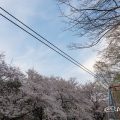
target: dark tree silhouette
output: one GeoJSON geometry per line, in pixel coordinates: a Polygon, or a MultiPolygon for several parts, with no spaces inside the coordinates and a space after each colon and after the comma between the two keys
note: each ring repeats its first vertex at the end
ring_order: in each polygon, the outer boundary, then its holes
{"type": "Polygon", "coordinates": [[[118,0],[58,0],[59,2],[59,7],[61,12],[63,16],[67,18],[67,23],[68,23],[70,27],[66,30],[72,30],[78,35],[83,36],[83,35],[88,37],[88,35],[91,39],[87,40],[87,44],[85,40],[85,44],[86,46],[78,44],[72,44],[72,47],[80,49],[81,48],[88,48],[93,46],[97,44],[104,36],[108,34],[112,31],[117,29],[119,27],[120,23],[120,1],[118,0]],[[92,38],[91,37],[92,35],[92,38]]]}

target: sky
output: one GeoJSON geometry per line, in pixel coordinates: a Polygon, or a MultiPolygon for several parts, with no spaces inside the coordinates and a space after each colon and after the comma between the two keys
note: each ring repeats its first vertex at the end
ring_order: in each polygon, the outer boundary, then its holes
{"type": "MultiPolygon", "coordinates": [[[[85,83],[89,81],[93,81],[93,77],[87,73],[71,63],[67,60],[56,53],[52,50],[51,50],[47,47],[30,36],[0,16],[0,52],[4,52],[6,56],[6,60],[8,63],[18,67],[23,71],[25,72],[30,68],[34,69],[33,68],[41,74],[47,76],[57,76],[65,78],[67,80],[72,77],[77,79],[76,80],[80,83],[85,83]]],[[[83,39],[77,36],[73,36],[75,35],[71,32],[69,31],[64,31],[64,30],[66,26],[64,22],[63,23],[64,19],[65,18],[61,17],[59,9],[55,0],[23,0],[25,1],[19,0],[0,0],[0,6],[2,7],[18,18],[26,24],[28,25],[51,42],[70,55],[82,64],[89,69],[94,72],[93,66],[95,62],[97,59],[97,55],[96,48],[77,50],[70,50],[67,46],[71,44],[69,43],[76,42],[80,42],[84,41],[83,39]]],[[[7,16],[9,16],[2,11],[1,9],[0,11],[1,13],[7,16]]]]}

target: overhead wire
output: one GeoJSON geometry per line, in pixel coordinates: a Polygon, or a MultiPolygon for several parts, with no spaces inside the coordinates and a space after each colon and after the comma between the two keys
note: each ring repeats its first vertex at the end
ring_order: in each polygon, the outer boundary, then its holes
{"type": "Polygon", "coordinates": [[[79,65],[64,55],[50,46],[44,42],[40,39],[36,37],[36,36],[29,32],[27,30],[20,26],[16,23],[14,22],[4,15],[0,13],[0,15],[10,22],[14,24],[16,26],[23,30],[23,31],[27,33],[34,38],[48,47],[63,57],[72,63],[85,71],[94,77],[97,77],[95,75],[83,68],[79,65]]]}
{"type": "Polygon", "coordinates": [[[45,41],[51,45],[59,51],[65,55],[78,64],[91,74],[95,75],[94,74],[94,73],[80,63],[69,55],[55,45],[48,40],[44,37],[31,28],[27,25],[14,16],[3,8],[1,6],[0,9],[2,10],[16,20],[24,26],[30,30],[41,38],[45,41]]]}
{"type": "MultiPolygon", "coordinates": [[[[21,26],[14,22],[4,15],[0,13],[0,15],[6,19],[10,22],[14,24],[16,26],[23,30],[23,31],[27,33],[36,39],[40,42],[47,46],[48,47],[53,50],[60,55],[72,63],[88,73],[89,74],[93,76],[94,78],[98,78],[96,82],[95,83],[95,84],[98,83],[101,85],[101,81],[100,83],[99,78],[101,77],[95,74],[90,70],[86,67],[73,58],[62,50],[48,40],[44,37],[31,28],[21,21],[6,10],[4,8],[0,7],[0,9],[6,13],[20,23],[25,27],[37,35],[41,38],[42,38],[42,40],[37,37],[31,33],[29,32],[25,29],[21,27],[21,26]],[[43,40],[46,42],[41,41],[43,40]],[[49,44],[51,45],[48,45],[49,44]]],[[[102,85],[105,89],[106,87],[102,85]]],[[[103,75],[102,77],[104,78],[103,75]]]]}
{"type": "Polygon", "coordinates": [[[53,50],[60,55],[72,63],[85,71],[94,77],[99,79],[99,76],[96,75],[90,70],[80,63],[69,55],[59,48],[44,37],[36,32],[36,31],[31,28],[17,18],[3,8],[1,6],[0,9],[2,10],[10,16],[20,23],[25,27],[27,28],[34,33],[44,40],[45,42],[44,42],[40,39],[31,33],[29,32],[25,29],[16,23],[11,20],[7,17],[5,15],[1,14],[0,15],[6,19],[10,22],[12,23],[21,29],[25,32],[27,33],[36,39],[40,42],[47,46],[48,47],[53,50]],[[45,43],[46,41],[48,43],[45,43]],[[48,45],[49,44],[51,45],[48,45]]]}

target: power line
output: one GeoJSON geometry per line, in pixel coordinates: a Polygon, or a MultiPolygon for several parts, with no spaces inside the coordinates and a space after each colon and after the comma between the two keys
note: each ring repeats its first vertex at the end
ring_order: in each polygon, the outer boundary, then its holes
{"type": "MultiPolygon", "coordinates": [[[[76,66],[78,66],[85,71],[96,78],[99,78],[101,76],[103,78],[104,80],[104,76],[101,75],[99,76],[94,74],[94,73],[87,68],[76,60],[62,50],[48,40],[44,37],[28,26],[17,18],[10,13],[6,10],[4,8],[0,7],[1,11],[2,10],[10,16],[20,23],[34,33],[44,40],[46,42],[59,51],[60,54],[61,52],[63,57],[64,55],[66,57],[67,55],[67,59],[68,58],[72,61],[74,61],[73,65],[74,63],[78,65],[76,66]]],[[[98,65],[95,66],[97,66],[101,69],[98,65]]],[[[98,81],[99,82],[97,79],[96,83],[98,81]]]]}
{"type": "MultiPolygon", "coordinates": [[[[61,53],[50,46],[44,42],[40,39],[36,37],[36,36],[29,32],[28,31],[17,24],[4,15],[2,14],[0,14],[0,15],[6,19],[10,22],[12,23],[21,29],[25,32],[29,34],[31,36],[38,40],[38,41],[42,43],[48,47],[56,52],[63,57],[68,60],[75,65],[79,67],[94,77],[96,77],[95,74],[90,71],[90,69],[88,72],[88,69],[82,65],[84,67],[81,67],[81,66],[77,64],[78,62],[76,64],[76,61],[72,61],[72,60],[68,58],[69,54],[67,57],[61,53]]],[[[73,59],[71,56],[70,57],[73,59]]],[[[59,50],[59,49],[58,48],[58,50],[59,50]]],[[[65,52],[65,54],[66,54],[66,53],[65,52]]]]}
{"type": "Polygon", "coordinates": [[[55,45],[49,41],[44,37],[31,28],[17,18],[3,8],[1,6],[0,9],[2,10],[16,20],[24,26],[30,30],[41,38],[45,41],[51,45],[59,51],[63,53],[64,55],[68,57],[75,62],[85,69],[85,70],[94,75],[94,73],[88,69],[80,63],[73,58],[62,50],[55,45]]]}

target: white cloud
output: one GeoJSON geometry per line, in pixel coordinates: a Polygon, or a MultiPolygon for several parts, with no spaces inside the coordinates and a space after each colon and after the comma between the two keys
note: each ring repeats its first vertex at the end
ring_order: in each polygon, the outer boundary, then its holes
{"type": "MultiPolygon", "coordinates": [[[[85,71],[80,68],[77,67],[73,65],[70,65],[67,69],[66,67],[64,74],[62,75],[66,78],[74,77],[77,78],[77,81],[83,84],[89,81],[90,82],[92,82],[94,79],[94,77],[85,71]]],[[[94,73],[94,67],[93,67],[95,63],[98,59],[96,56],[96,55],[97,54],[93,55],[87,58],[85,62],[82,63],[83,67],[84,66],[92,72],[94,73]]]]}
{"type": "Polygon", "coordinates": [[[96,55],[91,57],[82,64],[90,70],[90,71],[94,72],[94,68],[93,67],[95,63],[98,59],[97,59],[96,55]]]}

